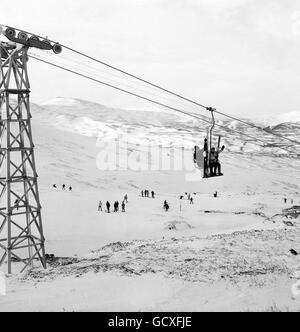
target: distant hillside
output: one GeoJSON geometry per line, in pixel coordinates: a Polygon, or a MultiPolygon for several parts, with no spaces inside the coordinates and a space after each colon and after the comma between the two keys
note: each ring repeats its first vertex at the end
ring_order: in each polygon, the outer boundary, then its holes
{"type": "MultiPolygon", "coordinates": [[[[164,109],[152,108],[137,110],[114,108],[88,101],[77,99],[59,97],[39,105],[32,105],[32,111],[38,120],[52,125],[62,130],[72,132],[86,136],[100,136],[108,140],[125,133],[129,134],[132,141],[137,143],[141,142],[154,141],[161,145],[182,145],[182,135],[190,135],[185,140],[184,145],[188,147],[202,143],[209,125],[205,122],[164,109]]],[[[265,131],[260,131],[245,125],[237,121],[223,120],[218,119],[217,123],[225,127],[226,129],[215,128],[215,135],[223,135],[223,142],[229,151],[233,152],[283,154],[288,154],[278,147],[292,147],[289,142],[271,135],[271,133],[280,134],[295,140],[299,140],[300,134],[300,113],[295,112],[273,117],[269,116],[269,125],[266,116],[263,120],[246,120],[265,129],[265,131]],[[262,146],[257,146],[255,140],[246,135],[265,141],[266,144],[258,143],[262,146]]],[[[292,146],[294,151],[300,151],[299,146],[292,146]]],[[[209,117],[202,116],[205,121],[210,121],[209,117]]]]}

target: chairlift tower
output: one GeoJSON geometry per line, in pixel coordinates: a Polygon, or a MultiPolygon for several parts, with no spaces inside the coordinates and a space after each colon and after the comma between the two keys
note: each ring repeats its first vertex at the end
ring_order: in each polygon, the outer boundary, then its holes
{"type": "Polygon", "coordinates": [[[10,42],[0,42],[0,173],[0,268],[6,265],[8,274],[12,274],[12,266],[15,262],[19,271],[23,272],[28,268],[32,268],[35,261],[39,261],[44,268],[46,268],[45,241],[43,230],[38,183],[31,123],[30,100],[30,86],[27,67],[28,59],[28,51],[31,46],[41,49],[52,49],[56,53],[60,53],[61,47],[57,44],[52,45],[48,40],[41,40],[35,36],[29,37],[27,33],[20,31],[16,37],[16,30],[7,27],[5,31],[0,27],[10,42]]]}

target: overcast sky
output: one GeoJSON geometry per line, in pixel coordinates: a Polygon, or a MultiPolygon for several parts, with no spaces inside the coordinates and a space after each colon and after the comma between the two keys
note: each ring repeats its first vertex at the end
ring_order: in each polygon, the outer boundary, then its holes
{"type": "MultiPolygon", "coordinates": [[[[112,0],[27,0],[14,0],[13,4],[0,11],[0,23],[22,28],[64,43],[131,72],[206,104],[214,106],[225,112],[244,115],[282,113],[300,110],[300,2],[296,0],[112,0]]],[[[106,105],[130,107],[139,105],[136,100],[81,79],[75,80],[72,75],[31,62],[30,67],[33,100],[40,102],[59,96],[74,97],[95,101],[106,105]]]]}

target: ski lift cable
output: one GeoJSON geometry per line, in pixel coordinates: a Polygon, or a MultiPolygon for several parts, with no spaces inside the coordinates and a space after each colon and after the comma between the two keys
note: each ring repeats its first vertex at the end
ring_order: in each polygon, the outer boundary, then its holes
{"type": "MultiPolygon", "coordinates": [[[[61,54],[60,53],[59,58],[60,58],[78,65],[86,67],[95,71],[96,71],[107,74],[119,79],[124,80],[128,82],[131,82],[136,84],[136,81],[130,80],[123,75],[122,77],[120,74],[108,70],[104,70],[99,68],[96,68],[96,66],[92,66],[81,61],[76,60],[72,57],[68,57],[61,54]]],[[[57,55],[53,53],[48,53],[48,52],[44,54],[51,55],[49,56],[53,57],[57,58],[57,55]]],[[[144,84],[145,87],[148,87],[148,85],[144,84]]]]}
{"type": "MultiPolygon", "coordinates": [[[[174,96],[191,103],[197,106],[204,108],[209,111],[211,111],[211,108],[178,94],[157,85],[132,74],[102,61],[76,50],[65,45],[61,45],[66,49],[77,54],[99,63],[110,68],[142,82],[174,96]]],[[[243,124],[259,130],[282,139],[289,141],[296,144],[300,145],[300,142],[289,138],[279,134],[267,131],[266,129],[232,116],[214,109],[215,113],[223,116],[235,121],[237,121],[243,124]]]]}
{"type": "MultiPolygon", "coordinates": [[[[140,81],[170,94],[207,110],[210,111],[211,108],[206,106],[191,99],[183,96],[179,94],[162,87],[147,80],[141,78],[128,72],[95,58],[74,49],[65,45],[61,45],[66,49],[77,54],[87,58],[103,65],[140,81]]],[[[295,140],[290,139],[282,135],[266,131],[265,129],[261,127],[238,118],[219,111],[218,110],[214,110],[215,113],[223,116],[235,121],[237,121],[243,124],[267,133],[289,141],[296,144],[300,145],[300,142],[295,140]]]]}
{"type": "MultiPolygon", "coordinates": [[[[74,49],[64,45],[61,45],[65,48],[77,54],[99,63],[126,75],[149,85],[174,96],[191,103],[195,105],[210,111],[211,107],[206,106],[195,101],[191,99],[171,91],[167,89],[157,85],[149,81],[143,79],[139,77],[109,64],[74,49]]],[[[214,109],[215,113],[223,116],[235,121],[237,121],[243,124],[264,132],[280,138],[291,142],[300,145],[300,141],[293,140],[282,135],[271,132],[266,131],[265,128],[256,125],[227,114],[214,109]]]]}
{"type": "MultiPolygon", "coordinates": [[[[178,109],[162,103],[143,96],[139,95],[135,93],[116,86],[112,85],[108,83],[80,73],[57,64],[42,59],[36,58],[33,56],[29,56],[32,58],[58,68],[69,72],[88,79],[107,86],[118,90],[155,104],[172,110],[190,117],[200,120],[209,124],[211,124],[211,122],[203,118],[190,113],[188,113],[178,109]]],[[[263,143],[264,145],[258,145],[262,147],[266,147],[265,144],[269,143],[258,138],[230,128],[221,125],[216,123],[216,126],[220,127],[226,131],[230,131],[249,138],[256,141],[263,143]]],[[[292,153],[291,151],[277,145],[276,148],[287,151],[287,152],[292,153]]]]}
{"type": "MultiPolygon", "coordinates": [[[[98,71],[107,75],[110,75],[117,78],[118,79],[123,80],[132,84],[138,84],[139,82],[134,81],[113,73],[108,71],[102,70],[100,68],[96,68],[85,64],[83,62],[77,61],[72,58],[67,57],[63,56],[60,53],[59,57],[67,61],[86,67],[95,71],[98,71]]],[[[172,102],[182,106],[186,108],[187,107],[193,107],[193,111],[195,111],[196,106],[193,106],[189,104],[182,104],[184,103],[178,101],[178,97],[176,101],[165,96],[161,95],[161,98],[170,102],[172,102]]],[[[55,61],[57,64],[57,55],[50,53],[42,52],[43,56],[47,54],[48,55],[52,55],[50,56],[55,57],[55,61]]],[[[138,89],[140,88],[136,88],[134,89],[148,93],[153,96],[157,96],[157,94],[153,94],[155,93],[148,91],[138,89]]],[[[143,87],[148,88],[152,88],[148,85],[143,83],[143,87]]],[[[34,54],[31,50],[30,54],[32,54],[36,56],[41,56],[38,54],[34,54]]],[[[109,78],[108,79],[114,82],[117,82],[109,78]]],[[[133,85],[129,87],[133,88],[133,85]]],[[[80,69],[83,71],[85,70],[80,69]]],[[[93,75],[95,74],[94,72],[93,75]]]]}
{"type": "MultiPolygon", "coordinates": [[[[102,84],[112,87],[121,91],[125,92],[143,99],[154,103],[161,106],[171,109],[186,115],[191,116],[197,119],[201,120],[210,124],[210,122],[201,118],[197,116],[193,116],[189,113],[181,111],[170,106],[165,104],[154,101],[149,98],[146,98],[128,91],[129,90],[122,89],[112,85],[99,80],[97,80],[89,76],[81,74],[77,71],[72,70],[68,69],[68,71],[73,73],[87,78],[102,84]]],[[[267,142],[258,139],[254,137],[240,132],[235,130],[230,130],[232,131],[240,134],[241,135],[246,136],[257,141],[260,141],[265,144],[267,142]]],[[[66,70],[66,68],[61,65],[60,66],[56,64],[56,66],[57,67],[66,70]]],[[[281,147],[277,147],[290,153],[292,152],[290,151],[281,147]]],[[[43,62],[50,64],[55,65],[55,64],[51,63],[50,62],[41,60],[43,62]]],[[[226,130],[227,130],[227,128],[218,124],[218,126],[226,130]]],[[[34,59],[38,60],[37,58],[34,59]]]]}
{"type": "MultiPolygon", "coordinates": [[[[111,65],[107,63],[92,57],[88,55],[67,46],[61,45],[66,49],[89,59],[97,62],[107,67],[115,70],[128,76],[136,79],[160,90],[168,93],[174,96],[191,103],[195,105],[210,111],[211,107],[206,106],[195,101],[189,98],[187,98],[179,94],[162,87],[151,82],[143,79],[137,76],[118,68],[111,65]]],[[[282,135],[273,133],[268,131],[264,128],[260,127],[256,125],[227,114],[214,109],[215,113],[223,116],[235,121],[237,121],[245,125],[259,130],[272,135],[299,145],[300,145],[300,142],[289,138],[282,135]]]]}
{"type": "MultiPolygon", "coordinates": [[[[88,75],[92,75],[97,78],[102,79],[104,78],[110,81],[110,82],[118,84],[123,86],[124,87],[133,89],[136,91],[155,97],[162,97],[160,98],[167,100],[165,101],[171,102],[171,101],[184,107],[186,107],[186,105],[177,101],[173,100],[171,100],[168,98],[164,96],[159,96],[151,91],[146,91],[139,88],[138,87],[126,84],[123,82],[118,81],[109,77],[101,77],[101,76],[91,72],[75,66],[73,65],[67,64],[64,62],[59,61],[55,60],[55,64],[56,64],[63,67],[74,70],[74,71],[83,73],[88,75]]],[[[28,56],[34,56],[39,58],[40,59],[47,61],[52,61],[52,59],[50,60],[43,53],[43,55],[30,51],[28,56]]],[[[128,81],[127,82],[134,83],[134,82],[126,80],[128,81]]],[[[68,61],[67,57],[65,59],[68,61]]]]}
{"type": "MultiPolygon", "coordinates": [[[[212,107],[208,107],[189,98],[183,96],[179,94],[162,87],[147,80],[141,78],[126,71],[111,65],[107,63],[82,52],[78,51],[73,48],[63,44],[59,44],[64,48],[74,53],[96,62],[114,70],[126,75],[137,80],[168,93],[179,98],[205,109],[208,111],[211,111],[212,107]]],[[[277,137],[291,142],[300,146],[300,142],[289,138],[282,135],[267,131],[266,129],[238,118],[216,110],[215,108],[214,111],[215,113],[223,116],[235,121],[237,121],[243,124],[264,132],[277,137]]],[[[6,25],[0,24],[4,27],[9,27],[6,25]]],[[[32,34],[31,33],[23,30],[26,33],[32,34]]],[[[37,35],[37,37],[44,38],[42,37],[37,35]]]]}
{"type": "MultiPolygon", "coordinates": [[[[72,58],[60,55],[60,57],[66,60],[67,61],[73,62],[79,65],[93,69],[93,70],[102,72],[108,75],[111,75],[119,79],[123,80],[127,81],[126,80],[127,79],[120,76],[108,71],[102,70],[99,68],[94,67],[84,64],[83,62],[77,61],[72,58]]],[[[295,143],[299,144],[300,142],[287,138],[286,137],[279,134],[275,134],[277,136],[280,138],[288,139],[289,140],[293,143],[295,143]]],[[[180,105],[186,107],[187,107],[187,105],[174,100],[169,99],[163,96],[160,96],[163,98],[169,101],[175,102],[180,105]]],[[[260,129],[264,130],[265,133],[274,135],[274,134],[260,127],[260,129]]],[[[146,93],[148,93],[153,96],[158,96],[153,93],[149,92],[146,93]]],[[[252,128],[256,128],[258,127],[250,123],[248,124],[254,127],[252,128]]],[[[137,91],[143,92],[146,92],[137,88],[136,87],[137,91]]],[[[134,81],[130,80],[126,82],[134,83],[134,81]]],[[[143,86],[147,87],[148,85],[144,82],[143,86]]],[[[112,80],[109,78],[112,82],[117,83],[117,81],[112,80]]],[[[222,113],[214,110],[217,113],[223,115],[222,113]]],[[[54,57],[55,56],[53,53],[49,53],[54,57]]],[[[129,87],[133,88],[133,86],[126,86],[129,87]]],[[[232,117],[232,119],[236,119],[234,118],[232,117]]]]}
{"type": "MultiPolygon", "coordinates": [[[[188,113],[179,109],[167,105],[149,98],[145,97],[133,92],[124,89],[113,85],[108,83],[86,75],[82,74],[78,72],[56,64],[52,62],[41,59],[31,55],[29,57],[33,59],[44,63],[57,68],[63,70],[90,80],[100,84],[114,89],[147,101],[160,106],[174,111],[199,120],[207,123],[211,124],[211,122],[196,115],[188,113]]],[[[228,130],[232,132],[237,133],[242,136],[247,137],[257,142],[265,144],[263,145],[253,142],[250,143],[255,144],[261,147],[266,147],[267,142],[263,140],[253,136],[241,132],[228,127],[226,127],[216,123],[216,127],[217,126],[227,131],[228,130]]],[[[275,147],[279,149],[288,152],[294,156],[298,156],[298,154],[295,154],[286,148],[279,146],[275,147]]]]}
{"type": "MultiPolygon", "coordinates": [[[[110,82],[118,84],[123,85],[127,88],[135,89],[140,92],[147,93],[148,93],[151,95],[155,96],[155,95],[138,88],[134,86],[124,84],[124,82],[121,82],[108,77],[97,75],[94,73],[85,69],[79,68],[75,66],[72,64],[66,64],[65,62],[59,61],[56,60],[55,63],[60,66],[63,67],[67,67],[65,68],[71,69],[78,72],[80,71],[82,73],[86,75],[95,75],[93,76],[100,79],[100,77],[110,81],[110,82]]],[[[50,61],[48,58],[32,52],[30,52],[29,55],[29,57],[33,56],[46,61],[50,61]]]]}
{"type": "MultiPolygon", "coordinates": [[[[270,132],[263,128],[257,126],[253,124],[244,122],[245,121],[241,120],[242,123],[247,124],[253,128],[263,130],[265,133],[285,139],[293,143],[300,144],[300,142],[297,141],[281,135],[270,132]]],[[[65,59],[66,61],[70,61],[92,69],[97,70],[101,72],[106,73],[115,77],[122,80],[123,78],[110,72],[95,68],[73,59],[69,59],[68,57],[59,56],[65,59]]],[[[174,100],[169,99],[163,96],[160,96],[163,98],[169,101],[175,102],[182,106],[186,107],[187,105],[174,100]]],[[[213,109],[214,112],[221,115],[226,116],[228,116],[220,112],[213,109]]],[[[147,92],[148,93],[153,96],[158,96],[151,92],[147,92]]],[[[138,91],[142,92],[146,92],[138,88],[135,88],[138,91]]],[[[232,117],[230,118],[237,121],[239,121],[239,119],[232,117]]],[[[112,82],[117,83],[117,81],[112,80],[109,78],[112,82]]],[[[131,80],[127,82],[133,83],[135,82],[131,80]]],[[[131,86],[126,86],[128,87],[133,88],[135,87],[131,86]]],[[[144,84],[145,88],[148,85],[144,84]]]]}
{"type": "MultiPolygon", "coordinates": [[[[126,90],[120,87],[115,86],[108,83],[92,77],[81,73],[58,64],[41,58],[41,57],[38,58],[32,55],[28,56],[33,59],[44,63],[63,70],[82,77],[91,80],[95,82],[109,87],[120,91],[125,93],[139,98],[150,102],[155,104],[172,110],[194,118],[202,120],[207,123],[210,124],[212,123],[210,121],[183,111],[159,102],[137,94],[133,92],[126,90]]],[[[255,137],[251,137],[251,138],[256,139],[255,137]]],[[[224,127],[222,128],[226,129],[228,128],[224,127]]]]}
{"type": "MultiPolygon", "coordinates": [[[[136,90],[140,92],[147,93],[152,96],[157,97],[157,95],[152,93],[148,91],[145,91],[133,86],[127,85],[126,88],[131,88],[136,90]]],[[[240,132],[235,130],[235,132],[239,133],[252,139],[254,139],[254,137],[240,132]]],[[[108,78],[111,82],[120,84],[124,84],[122,83],[108,78]]],[[[78,71],[79,69],[74,67],[74,66],[67,65],[70,69],[71,68],[75,69],[75,71],[78,71]]],[[[83,73],[84,72],[90,75],[94,75],[94,73],[87,72],[81,69],[80,69],[83,73]]],[[[177,103],[182,106],[186,107],[186,105],[177,101],[172,101],[177,103]]],[[[55,61],[55,63],[60,65],[61,66],[67,66],[65,65],[67,64],[61,64],[56,62],[58,61],[55,61]]],[[[163,96],[160,96],[165,99],[166,99],[170,102],[171,100],[163,96]]],[[[211,124],[211,123],[201,118],[203,121],[208,123],[211,124]]],[[[218,124],[218,126],[224,129],[226,128],[218,124]]],[[[35,55],[41,58],[41,56],[36,54],[35,55]]],[[[65,57],[66,60],[69,61],[69,59],[65,57]]],[[[287,150],[285,151],[287,151],[291,153],[291,151],[287,150]]],[[[263,142],[265,144],[266,142],[264,141],[260,141],[263,142]]],[[[79,63],[82,64],[84,67],[84,64],[83,63],[79,63]]],[[[134,82],[130,81],[128,81],[132,83],[134,82]]],[[[231,131],[233,131],[232,128],[231,131]]]]}

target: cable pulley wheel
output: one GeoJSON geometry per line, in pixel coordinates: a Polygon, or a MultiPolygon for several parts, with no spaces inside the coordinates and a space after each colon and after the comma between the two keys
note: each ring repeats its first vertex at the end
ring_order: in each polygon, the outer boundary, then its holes
{"type": "Polygon", "coordinates": [[[16,36],[16,30],[12,28],[7,28],[5,32],[5,35],[9,38],[15,38],[16,36]]]}
{"type": "Polygon", "coordinates": [[[24,32],[19,32],[18,35],[18,39],[19,39],[24,42],[26,42],[28,39],[28,35],[24,32]]]}
{"type": "Polygon", "coordinates": [[[62,53],[62,46],[59,44],[57,43],[53,45],[53,51],[55,54],[59,54],[62,53]]]}

